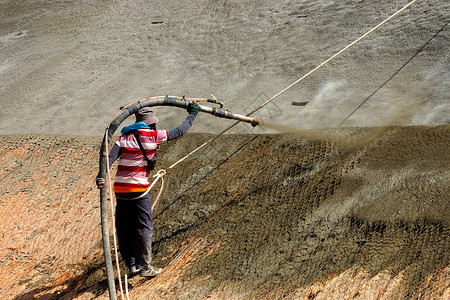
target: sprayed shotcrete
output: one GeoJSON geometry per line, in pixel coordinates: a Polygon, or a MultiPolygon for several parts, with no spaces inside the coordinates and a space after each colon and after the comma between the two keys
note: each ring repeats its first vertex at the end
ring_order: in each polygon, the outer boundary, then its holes
{"type": "MultiPolygon", "coordinates": [[[[274,100],[288,90],[344,52],[403,11],[418,0],[411,0],[410,2],[371,29],[349,44],[307,73],[279,92],[251,112],[246,116],[239,115],[223,109],[223,105],[215,100],[209,99],[187,99],[183,97],[159,97],[149,98],[129,105],[121,110],[107,126],[100,152],[100,175],[105,179],[107,174],[107,150],[108,142],[118,127],[125,119],[139,110],[140,108],[148,106],[173,106],[187,109],[190,101],[201,100],[219,104],[220,108],[211,108],[204,106],[200,106],[200,111],[209,113],[215,116],[249,123],[255,126],[260,123],[258,119],[248,117],[258,110],[274,100]]],[[[110,295],[110,299],[116,299],[112,262],[110,254],[109,233],[108,227],[107,196],[106,185],[101,188],[101,212],[103,243],[107,270],[108,286],[110,295]]],[[[234,126],[233,125],[221,132],[218,137],[234,126]]],[[[300,107],[304,103],[297,103],[300,107]]],[[[204,145],[198,147],[195,151],[204,145]]]]}
{"type": "MultiPolygon", "coordinates": [[[[200,104],[200,111],[217,117],[236,120],[242,122],[250,123],[254,127],[259,124],[258,118],[254,118],[237,114],[223,108],[223,104],[215,99],[208,99],[190,98],[170,96],[159,96],[145,99],[131,104],[122,108],[118,114],[110,121],[106,129],[103,141],[100,150],[100,174],[102,178],[107,178],[108,168],[108,163],[107,159],[109,142],[117,129],[124,120],[135,113],[140,109],[144,107],[165,106],[169,106],[187,109],[189,105],[192,101],[204,101],[210,103],[218,104],[220,106],[212,108],[200,104]]],[[[110,244],[109,225],[108,221],[109,217],[107,200],[108,196],[108,188],[105,184],[101,189],[100,194],[101,221],[103,245],[105,260],[109,294],[110,299],[117,299],[115,287],[113,267],[110,244]]]]}

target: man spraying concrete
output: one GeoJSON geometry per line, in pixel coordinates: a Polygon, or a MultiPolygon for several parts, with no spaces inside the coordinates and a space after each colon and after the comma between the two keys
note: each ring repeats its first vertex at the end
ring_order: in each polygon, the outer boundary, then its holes
{"type": "MultiPolygon", "coordinates": [[[[143,107],[135,113],[136,121],[133,125],[127,126],[122,129],[121,134],[109,154],[109,167],[120,158],[114,184],[114,191],[117,199],[116,214],[116,227],[120,253],[126,265],[128,274],[138,274],[144,277],[156,277],[163,271],[151,265],[152,255],[152,241],[153,231],[152,208],[149,191],[150,184],[148,180],[150,171],[154,169],[156,162],[155,152],[160,145],[167,141],[179,138],[187,132],[193,123],[201,107],[195,102],[191,102],[187,109],[189,115],[178,127],[168,130],[156,130],[156,124],[159,120],[155,115],[151,107],[143,107]]],[[[100,190],[105,183],[105,179],[98,175],[95,182],[100,190]]]]}

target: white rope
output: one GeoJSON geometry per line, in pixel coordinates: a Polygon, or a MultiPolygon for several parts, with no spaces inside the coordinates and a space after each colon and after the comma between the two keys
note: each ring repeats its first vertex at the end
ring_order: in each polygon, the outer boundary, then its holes
{"type": "Polygon", "coordinates": [[[162,193],[164,186],[164,181],[163,177],[166,173],[166,170],[161,169],[152,177],[156,177],[149,188],[149,190],[154,186],[159,179],[161,179],[161,187],[152,206],[152,211],[153,211],[162,193]]]}
{"type": "Polygon", "coordinates": [[[124,278],[125,284],[125,288],[127,300],[130,300],[129,296],[128,287],[128,280],[127,271],[125,268],[125,280],[124,278]]]}

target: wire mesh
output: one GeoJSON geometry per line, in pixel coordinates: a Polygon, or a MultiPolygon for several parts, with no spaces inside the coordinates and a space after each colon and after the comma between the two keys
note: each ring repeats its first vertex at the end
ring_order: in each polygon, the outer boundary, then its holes
{"type": "MultiPolygon", "coordinates": [[[[197,153],[166,175],[166,186],[162,198],[155,209],[154,264],[165,268],[161,276],[151,280],[134,277],[129,280],[130,299],[230,299],[322,299],[326,298],[445,299],[449,296],[450,262],[450,230],[445,221],[449,181],[448,164],[436,153],[444,153],[448,145],[441,137],[449,132],[445,127],[396,129],[368,140],[369,144],[350,147],[345,143],[359,140],[371,133],[367,130],[340,129],[339,136],[327,139],[321,133],[316,140],[298,135],[229,135],[208,146],[206,155],[197,153]],[[397,167],[388,159],[416,164],[408,168],[397,167]],[[417,163],[418,151],[424,161],[417,163]]],[[[60,299],[107,298],[101,243],[98,191],[93,182],[98,169],[98,139],[48,136],[20,137],[2,136],[0,145],[0,201],[2,205],[0,261],[0,297],[7,299],[28,299],[42,297],[60,299]]],[[[164,168],[177,159],[178,155],[194,148],[210,137],[194,133],[161,148],[160,168],[164,168]]]]}

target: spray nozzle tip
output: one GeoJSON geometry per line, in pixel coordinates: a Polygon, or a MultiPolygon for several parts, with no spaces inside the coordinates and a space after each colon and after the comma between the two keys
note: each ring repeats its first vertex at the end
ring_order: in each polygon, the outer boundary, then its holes
{"type": "Polygon", "coordinates": [[[253,127],[257,127],[255,126],[259,125],[259,119],[258,118],[254,118],[251,122],[251,124],[253,127]]]}

